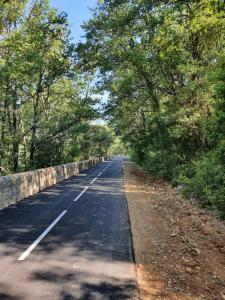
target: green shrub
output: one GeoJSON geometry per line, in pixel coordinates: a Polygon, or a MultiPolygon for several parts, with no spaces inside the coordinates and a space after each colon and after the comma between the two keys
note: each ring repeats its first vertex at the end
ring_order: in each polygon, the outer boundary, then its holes
{"type": "Polygon", "coordinates": [[[178,165],[182,163],[182,159],[180,155],[176,151],[172,151],[169,149],[167,150],[151,150],[146,152],[145,155],[144,159],[140,162],[143,168],[145,169],[152,174],[156,175],[156,176],[171,180],[172,177],[178,165]]]}
{"type": "Polygon", "coordinates": [[[225,167],[224,162],[220,159],[220,155],[221,147],[217,150],[211,151],[205,155],[200,159],[193,162],[183,170],[180,174],[178,182],[181,184],[183,183],[185,187],[184,194],[195,198],[199,202],[202,207],[208,208],[212,210],[218,211],[221,217],[225,218],[225,167]]]}

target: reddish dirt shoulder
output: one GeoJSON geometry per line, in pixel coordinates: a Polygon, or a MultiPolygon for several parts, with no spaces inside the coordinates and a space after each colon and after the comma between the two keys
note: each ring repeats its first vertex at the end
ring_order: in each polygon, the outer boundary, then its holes
{"type": "Polygon", "coordinates": [[[215,216],[204,210],[199,208],[193,203],[187,201],[172,187],[168,183],[150,176],[132,162],[124,162],[124,174],[125,190],[127,198],[132,230],[134,248],[141,299],[145,300],[164,299],[172,300],[207,299],[225,300],[225,224],[217,219],[215,216]]]}

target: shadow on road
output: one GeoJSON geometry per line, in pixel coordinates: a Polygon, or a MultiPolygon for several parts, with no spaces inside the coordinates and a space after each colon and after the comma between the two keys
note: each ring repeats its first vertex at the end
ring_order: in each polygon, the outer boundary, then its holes
{"type": "Polygon", "coordinates": [[[122,175],[121,164],[117,163],[113,170],[108,172],[95,182],[82,197],[78,202],[73,202],[74,197],[88,184],[85,175],[75,179],[70,179],[45,190],[38,194],[28,198],[15,205],[0,211],[0,253],[1,257],[0,268],[0,283],[6,284],[7,288],[2,285],[0,299],[53,299],[52,295],[57,295],[56,299],[133,299],[137,289],[133,261],[131,235],[127,207],[122,188],[122,175]],[[46,228],[64,208],[68,210],[62,220],[55,226],[44,240],[39,244],[25,261],[18,263],[17,259],[46,228]],[[12,271],[4,276],[12,266],[12,271]]]}

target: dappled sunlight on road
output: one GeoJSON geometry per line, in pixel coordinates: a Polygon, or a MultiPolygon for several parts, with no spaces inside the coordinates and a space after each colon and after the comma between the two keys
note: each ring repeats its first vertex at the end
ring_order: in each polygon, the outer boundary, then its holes
{"type": "Polygon", "coordinates": [[[3,217],[0,221],[0,237],[1,273],[0,278],[1,290],[5,297],[13,300],[58,299],[137,299],[137,288],[135,268],[133,260],[131,235],[126,203],[123,191],[122,169],[120,160],[111,170],[109,169],[92,184],[77,202],[72,201],[96,175],[81,176],[56,185],[11,207],[0,213],[3,217]],[[50,232],[37,246],[24,261],[18,261],[19,257],[27,248],[46,228],[63,209],[67,209],[67,213],[54,227],[50,232]]]}

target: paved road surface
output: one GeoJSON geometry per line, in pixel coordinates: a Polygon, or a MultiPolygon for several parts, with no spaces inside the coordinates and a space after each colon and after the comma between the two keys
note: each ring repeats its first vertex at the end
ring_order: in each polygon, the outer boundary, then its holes
{"type": "Polygon", "coordinates": [[[86,172],[45,190],[34,196],[28,198],[15,205],[0,211],[0,299],[18,300],[53,299],[137,299],[136,277],[133,259],[130,226],[126,202],[122,187],[123,182],[122,171],[122,161],[118,159],[99,164],[86,172]]]}

